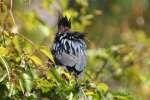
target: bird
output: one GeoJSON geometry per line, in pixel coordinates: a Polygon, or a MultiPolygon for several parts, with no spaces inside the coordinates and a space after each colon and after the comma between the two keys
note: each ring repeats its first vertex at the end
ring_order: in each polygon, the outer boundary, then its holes
{"type": "Polygon", "coordinates": [[[55,63],[59,66],[63,66],[65,69],[71,73],[72,73],[77,76],[79,75],[83,72],[85,65],[86,67],[87,59],[87,48],[85,40],[85,33],[73,31],[70,31],[71,27],[71,17],[70,19],[65,16],[61,16],[63,17],[59,18],[57,25],[58,25],[58,32],[56,34],[51,50],[55,63]]]}

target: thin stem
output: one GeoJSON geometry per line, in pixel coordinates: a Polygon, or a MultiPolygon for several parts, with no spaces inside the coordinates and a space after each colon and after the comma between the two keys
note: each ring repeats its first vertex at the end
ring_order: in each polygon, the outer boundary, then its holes
{"type": "Polygon", "coordinates": [[[0,0],[0,12],[3,12],[3,0],[0,0]]]}
{"type": "Polygon", "coordinates": [[[13,0],[10,0],[9,9],[9,13],[12,19],[14,25],[16,26],[16,25],[13,14],[13,0]]]}

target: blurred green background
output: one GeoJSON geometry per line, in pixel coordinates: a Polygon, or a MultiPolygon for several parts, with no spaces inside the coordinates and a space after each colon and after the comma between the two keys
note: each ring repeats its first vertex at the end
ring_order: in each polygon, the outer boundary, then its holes
{"type": "MultiPolygon", "coordinates": [[[[36,45],[38,47],[44,46],[50,49],[57,31],[57,23],[59,16],[64,15],[72,19],[72,31],[78,31],[87,33],[86,36],[86,40],[88,47],[88,63],[85,69],[84,76],[84,80],[90,80],[96,83],[103,83],[107,84],[109,89],[112,93],[119,92],[123,93],[125,95],[131,94],[136,100],[149,100],[150,96],[150,38],[150,0],[13,0],[13,11],[14,23],[11,16],[6,17],[9,11],[9,7],[10,1],[2,0],[4,4],[0,6],[1,10],[0,17],[0,30],[2,31],[4,25],[7,32],[17,34],[21,34],[36,45]]],[[[117,100],[130,100],[122,98],[123,99],[114,99],[117,100]]],[[[28,44],[21,46],[22,48],[28,44]]],[[[32,45],[29,50],[32,50],[32,45]]],[[[37,56],[41,54],[36,53],[37,56]]],[[[46,60],[44,57],[42,59],[46,60]]]]}

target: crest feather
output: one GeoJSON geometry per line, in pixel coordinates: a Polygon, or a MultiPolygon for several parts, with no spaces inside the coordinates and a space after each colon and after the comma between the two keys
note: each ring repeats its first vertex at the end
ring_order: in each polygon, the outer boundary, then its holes
{"type": "Polygon", "coordinates": [[[71,28],[71,19],[69,19],[65,16],[63,17],[61,17],[58,22],[58,27],[62,26],[66,27],[71,28]]]}

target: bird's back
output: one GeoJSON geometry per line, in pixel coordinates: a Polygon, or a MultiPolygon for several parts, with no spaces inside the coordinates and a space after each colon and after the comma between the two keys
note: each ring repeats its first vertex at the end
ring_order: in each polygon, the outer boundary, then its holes
{"type": "Polygon", "coordinates": [[[52,52],[56,63],[58,65],[65,66],[68,71],[73,72],[77,74],[79,74],[83,71],[84,67],[86,64],[86,46],[84,38],[84,34],[79,32],[59,32],[58,34],[57,32],[55,39],[54,44],[52,48],[52,52]]]}

